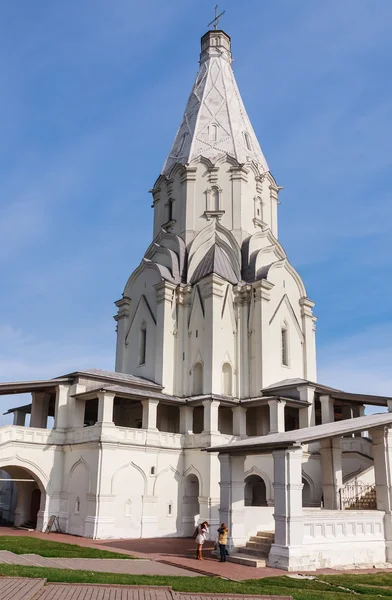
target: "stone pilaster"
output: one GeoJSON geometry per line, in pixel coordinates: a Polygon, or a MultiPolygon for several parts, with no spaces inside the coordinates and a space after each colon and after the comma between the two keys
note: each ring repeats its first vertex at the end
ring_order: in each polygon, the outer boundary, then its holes
{"type": "Polygon", "coordinates": [[[392,562],[392,429],[387,429],[383,427],[371,429],[373,448],[373,455],[377,505],[377,510],[385,511],[384,522],[384,532],[386,543],[386,558],[387,562],[392,562]]]}
{"type": "Polygon", "coordinates": [[[175,325],[173,318],[173,305],[175,298],[175,293],[176,285],[166,281],[162,281],[155,285],[157,306],[156,343],[155,370],[155,382],[161,384],[164,388],[166,393],[173,394],[174,372],[174,337],[173,332],[175,325]]]}
{"type": "Polygon", "coordinates": [[[126,372],[126,347],[125,340],[127,332],[127,327],[130,311],[131,299],[126,296],[114,303],[118,308],[118,313],[113,317],[117,323],[116,329],[117,331],[116,354],[116,371],[121,372],[126,372]]]}
{"type": "Polygon", "coordinates": [[[97,393],[98,399],[98,418],[97,423],[108,425],[113,425],[113,414],[115,393],[111,392],[104,392],[106,391],[97,393]]]}
{"type": "Polygon", "coordinates": [[[302,458],[303,452],[301,447],[294,447],[286,449],[273,451],[274,467],[274,499],[275,539],[271,549],[268,561],[268,566],[280,568],[286,570],[296,570],[304,563],[303,546],[304,528],[302,502],[302,458]]]}
{"type": "Polygon", "coordinates": [[[261,389],[271,383],[268,379],[270,354],[269,339],[269,317],[268,304],[271,298],[270,292],[274,286],[264,278],[253,284],[254,304],[254,311],[252,331],[252,351],[253,358],[251,370],[251,385],[250,394],[254,396],[259,395],[261,389]]]}
{"type": "Polygon", "coordinates": [[[306,297],[300,300],[302,324],[302,329],[304,334],[305,342],[303,346],[304,378],[313,381],[317,381],[316,356],[315,332],[316,330],[316,319],[313,315],[312,310],[315,304],[306,297]]]}

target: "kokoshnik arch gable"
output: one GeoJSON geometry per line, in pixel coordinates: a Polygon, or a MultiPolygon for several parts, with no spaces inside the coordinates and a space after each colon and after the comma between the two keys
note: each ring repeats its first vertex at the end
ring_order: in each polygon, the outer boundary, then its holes
{"type": "Polygon", "coordinates": [[[384,434],[392,416],[364,417],[364,404],[387,406],[391,399],[347,393],[316,383],[315,318],[302,279],[290,263],[278,239],[279,188],[269,168],[247,114],[232,72],[231,37],[217,29],[202,36],[199,70],[172,147],[153,189],[154,237],[137,269],[129,276],[122,298],[117,301],[116,373],[89,368],[50,380],[0,384],[0,394],[32,392],[32,404],[9,410],[14,413],[14,425],[0,428],[0,465],[17,483],[16,504],[2,507],[18,526],[28,521],[43,530],[51,514],[58,516],[62,531],[96,538],[190,536],[197,520],[209,520],[212,529],[223,519],[229,522],[231,547],[241,550],[233,559],[257,564],[253,552],[265,553],[270,563],[285,568],[316,567],[322,564],[379,563],[389,557],[390,487],[382,482],[391,476],[383,458],[389,450],[389,434],[384,434]],[[353,551],[335,552],[340,542],[352,546],[353,551]],[[47,429],[47,416],[54,416],[54,428],[47,429]],[[342,507],[377,509],[345,512],[342,507]],[[30,426],[25,428],[26,413],[31,413],[30,426]],[[356,486],[357,495],[350,496],[352,484],[356,486]],[[373,432],[373,443],[366,430],[373,432]]]}

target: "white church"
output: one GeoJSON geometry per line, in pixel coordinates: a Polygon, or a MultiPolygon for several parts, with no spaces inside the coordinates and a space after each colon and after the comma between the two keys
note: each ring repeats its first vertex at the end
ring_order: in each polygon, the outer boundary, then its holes
{"type": "Polygon", "coordinates": [[[392,399],[345,392],[317,383],[314,305],[278,238],[279,187],[269,168],[245,109],[232,70],[231,38],[222,30],[210,30],[201,39],[200,67],[175,139],[152,191],[154,220],[152,242],[116,304],[117,340],[115,372],[89,368],[46,380],[0,383],[0,395],[31,393],[31,404],[9,409],[14,423],[0,428],[0,467],[15,485],[13,524],[45,530],[51,516],[56,516],[62,532],[93,538],[145,538],[192,535],[196,523],[207,519],[213,539],[219,522],[228,523],[232,560],[256,566],[267,564],[288,570],[350,565],[381,565],[392,560],[392,412],[365,416],[364,405],[392,408],[392,399]],[[54,427],[48,428],[48,417],[54,417],[54,427]]]}

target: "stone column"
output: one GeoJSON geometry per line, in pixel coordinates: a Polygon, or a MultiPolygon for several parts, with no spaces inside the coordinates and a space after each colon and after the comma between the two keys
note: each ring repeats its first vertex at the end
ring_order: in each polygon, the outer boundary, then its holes
{"type": "Polygon", "coordinates": [[[268,561],[268,566],[289,570],[295,570],[306,563],[306,557],[303,557],[303,534],[304,530],[302,502],[302,447],[293,447],[286,449],[273,451],[274,467],[274,499],[275,539],[271,549],[268,561]]]}
{"type": "Polygon", "coordinates": [[[108,425],[113,425],[113,414],[114,402],[115,394],[111,392],[98,392],[98,418],[97,422],[108,425]]]}
{"type": "Polygon", "coordinates": [[[32,392],[32,405],[31,412],[30,427],[37,428],[46,428],[47,424],[48,413],[50,394],[43,392],[32,392]]]}
{"type": "Polygon", "coordinates": [[[70,390],[69,386],[62,385],[58,385],[56,388],[55,413],[54,422],[54,429],[66,429],[68,424],[68,410],[69,390],[70,390]]]}
{"type": "Polygon", "coordinates": [[[25,426],[26,413],[20,410],[15,410],[13,414],[13,425],[18,426],[25,426]]]}
{"type": "Polygon", "coordinates": [[[180,406],[180,424],[179,429],[180,433],[185,434],[189,434],[193,433],[193,407],[188,405],[180,406]]]}
{"type": "Polygon", "coordinates": [[[236,407],[232,408],[233,416],[233,435],[244,437],[246,437],[246,409],[241,406],[236,407]]]}
{"type": "Polygon", "coordinates": [[[142,420],[142,429],[148,429],[157,430],[157,408],[160,400],[152,399],[147,399],[141,401],[143,409],[142,420]]]}
{"type": "Polygon", "coordinates": [[[244,492],[245,487],[244,478],[244,472],[245,456],[237,455],[219,454],[220,468],[220,522],[225,522],[229,528],[228,546],[232,549],[244,545],[246,541],[244,519],[245,521],[244,492]]]}
{"type": "Polygon", "coordinates": [[[209,400],[209,399],[202,402],[204,408],[203,429],[203,433],[219,433],[218,424],[218,411],[220,402],[215,400],[209,400]]]}
{"type": "MultiPolygon", "coordinates": [[[[353,414],[354,418],[356,417],[360,417],[365,416],[365,406],[360,404],[354,407],[353,408],[353,414]]],[[[366,431],[362,431],[360,432],[356,432],[353,437],[366,437],[366,431]]]]}
{"type": "Polygon", "coordinates": [[[324,509],[341,510],[340,501],[340,490],[343,484],[342,479],[341,439],[342,438],[333,438],[326,440],[322,440],[320,444],[322,481],[322,485],[324,504],[324,509]]]}
{"type": "Polygon", "coordinates": [[[276,399],[268,400],[269,409],[270,417],[270,424],[269,433],[271,434],[285,431],[285,410],[286,400],[276,399]]]}
{"type": "Polygon", "coordinates": [[[334,422],[334,399],[327,395],[321,395],[320,398],[322,418],[322,424],[332,422],[334,422]]]}
{"type": "Polygon", "coordinates": [[[297,389],[299,393],[300,400],[308,402],[309,406],[299,409],[299,424],[300,428],[310,427],[315,425],[315,409],[314,405],[315,387],[308,385],[300,386],[297,389]]]}
{"type": "Polygon", "coordinates": [[[121,372],[126,372],[126,349],[125,340],[127,332],[127,325],[130,312],[131,299],[127,297],[123,297],[114,304],[118,307],[118,313],[114,318],[117,323],[116,332],[117,330],[116,355],[116,371],[121,372]]]}
{"type": "Polygon", "coordinates": [[[386,547],[386,558],[387,562],[392,562],[392,429],[387,429],[383,427],[371,429],[373,448],[373,456],[375,475],[375,481],[377,505],[377,510],[385,511],[384,524],[384,528],[386,547]]]}

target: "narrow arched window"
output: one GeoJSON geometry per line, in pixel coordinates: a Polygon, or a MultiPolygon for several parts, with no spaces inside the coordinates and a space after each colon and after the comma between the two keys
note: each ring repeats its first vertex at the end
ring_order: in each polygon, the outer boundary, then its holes
{"type": "Polygon", "coordinates": [[[139,338],[139,365],[141,365],[145,364],[146,360],[146,342],[147,328],[145,323],[143,322],[140,329],[139,338]]]}
{"type": "Polygon", "coordinates": [[[228,363],[224,363],[222,368],[223,390],[223,394],[225,395],[232,396],[232,368],[230,364],[228,363]]]}
{"type": "Polygon", "coordinates": [[[287,366],[289,365],[289,361],[288,342],[288,332],[287,327],[282,327],[281,332],[281,353],[282,365],[287,366]]]}
{"type": "Polygon", "coordinates": [[[80,498],[78,497],[76,498],[75,507],[75,514],[79,514],[80,512],[80,505],[81,507],[80,498]]]}
{"type": "Polygon", "coordinates": [[[193,395],[198,395],[203,393],[203,366],[201,362],[198,362],[194,365],[193,370],[193,395]]]}
{"type": "Polygon", "coordinates": [[[217,137],[218,129],[216,124],[211,124],[209,127],[209,137],[210,141],[217,141],[217,137]]]}
{"type": "Polygon", "coordinates": [[[251,151],[252,149],[250,138],[249,134],[246,132],[244,132],[244,138],[247,149],[251,151]]]}
{"type": "Polygon", "coordinates": [[[174,200],[172,199],[171,198],[165,206],[165,218],[166,222],[173,220],[173,208],[174,200]]]}

